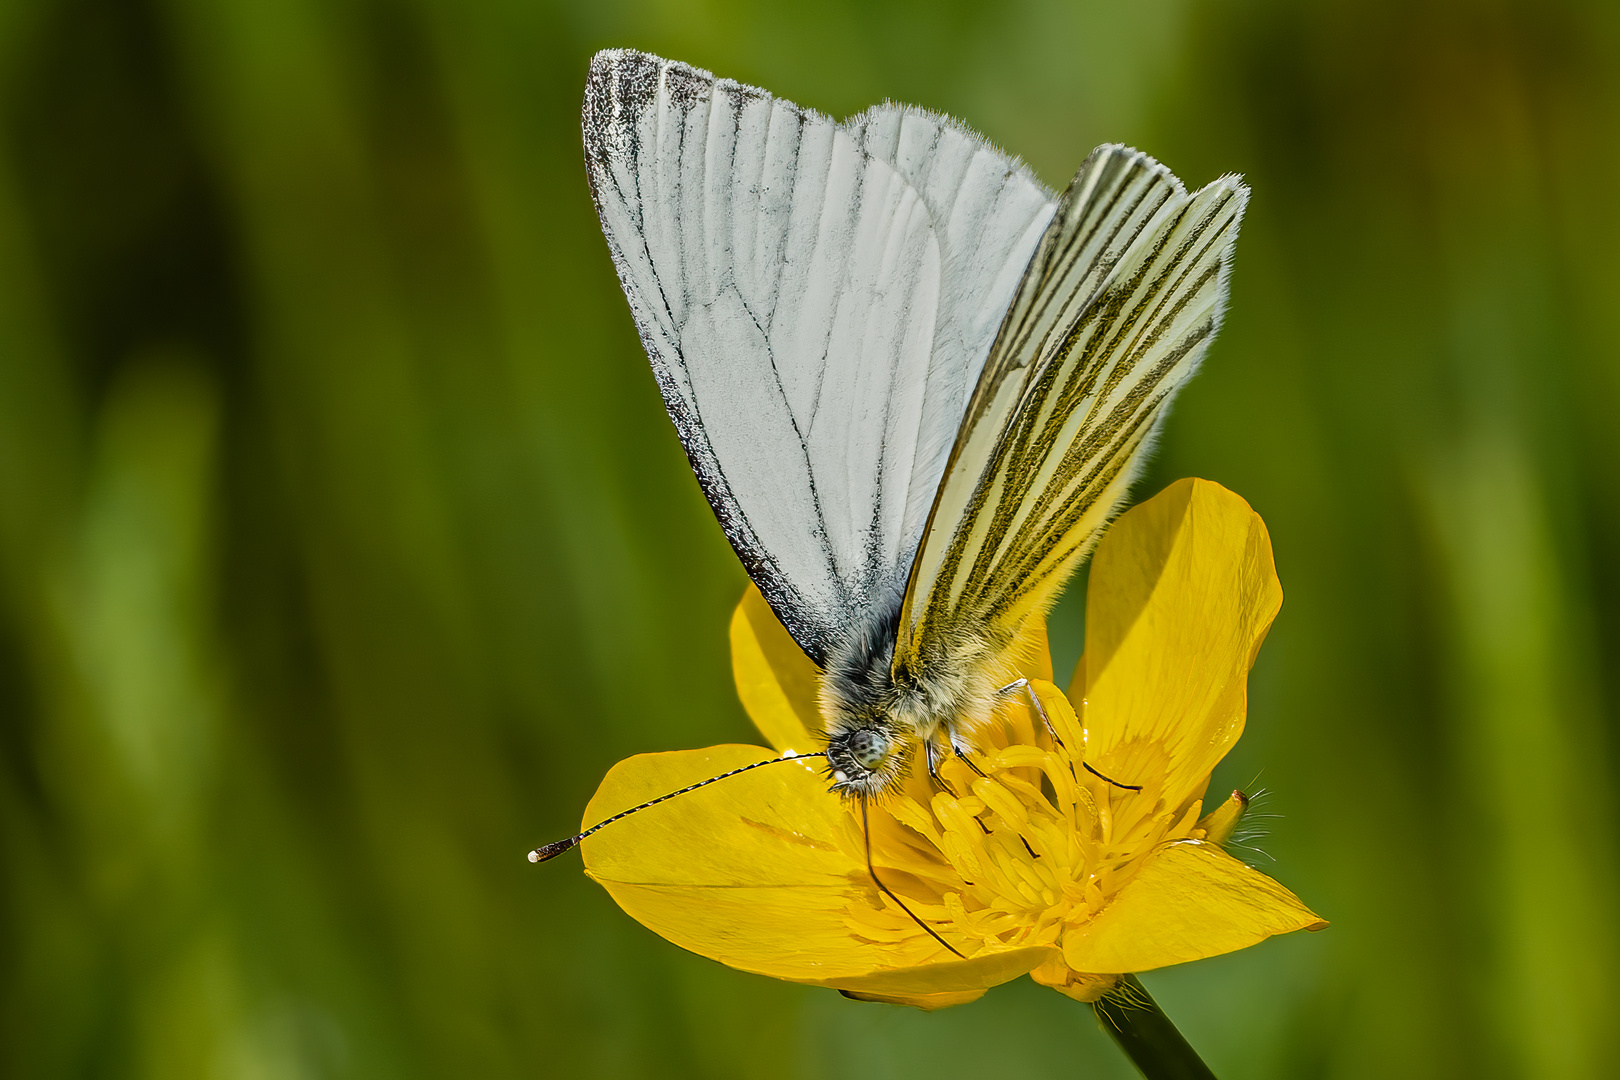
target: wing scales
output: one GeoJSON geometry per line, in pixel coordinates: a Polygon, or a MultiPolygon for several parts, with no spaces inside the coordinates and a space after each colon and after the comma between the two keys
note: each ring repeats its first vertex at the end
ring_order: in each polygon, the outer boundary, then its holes
{"type": "Polygon", "coordinates": [[[1191,196],[1158,162],[1123,147],[1102,147],[1086,162],[1060,204],[1008,310],[963,421],[908,588],[895,665],[945,649],[964,625],[981,625],[1009,638],[1028,614],[1043,607],[1093,543],[1123,497],[1167,403],[1195,369],[1218,326],[1226,292],[1230,252],[1248,192],[1235,178],[1224,178],[1191,196]]]}
{"type": "Polygon", "coordinates": [[[616,265],[672,418],[717,516],[761,590],[812,657],[819,656],[876,594],[895,592],[916,429],[921,419],[940,274],[939,252],[925,206],[892,167],[864,153],[832,121],[694,69],[633,52],[599,55],[588,86],[584,125],[593,192],[616,265]]]}
{"type": "Polygon", "coordinates": [[[843,126],[756,89],[641,53],[612,49],[592,59],[583,118],[588,173],[604,233],[669,413],[716,516],[763,595],[814,661],[877,607],[897,604],[951,443],[1000,316],[1052,211],[1052,198],[1028,173],[954,123],[914,110],[884,107],[843,126]]]}
{"type": "Polygon", "coordinates": [[[964,357],[951,379],[942,378],[930,390],[923,433],[918,446],[911,502],[906,515],[910,544],[905,553],[908,568],[921,537],[969,396],[978,381],[986,356],[1024,270],[1056,207],[1056,197],[1024,167],[951,118],[911,106],[883,105],[852,118],[844,124],[864,150],[889,163],[918,190],[933,219],[945,267],[934,349],[936,355],[964,357]]]}

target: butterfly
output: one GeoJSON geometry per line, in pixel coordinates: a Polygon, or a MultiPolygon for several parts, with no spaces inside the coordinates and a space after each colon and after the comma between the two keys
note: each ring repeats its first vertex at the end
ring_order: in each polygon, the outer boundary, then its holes
{"type": "Polygon", "coordinates": [[[822,674],[820,703],[832,790],[849,798],[881,795],[900,783],[921,750],[932,774],[941,754],[967,755],[1003,698],[1020,686],[1015,645],[1027,621],[1043,616],[1122,503],[1176,391],[1193,375],[1223,319],[1232,251],[1249,191],[1234,175],[1192,192],[1152,157],[1117,144],[1096,148],[1061,195],[955,120],[911,106],[882,104],[841,123],[750,86],[641,52],[609,49],[591,61],[582,121],[589,184],[608,247],[669,415],[720,525],[764,599],[822,674]]]}

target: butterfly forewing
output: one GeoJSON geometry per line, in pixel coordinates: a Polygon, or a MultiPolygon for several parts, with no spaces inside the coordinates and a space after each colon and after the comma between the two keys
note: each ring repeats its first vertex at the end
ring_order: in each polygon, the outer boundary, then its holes
{"type": "Polygon", "coordinates": [[[877,606],[897,603],[966,400],[989,346],[984,303],[1003,310],[1055,201],[1028,173],[944,119],[905,109],[874,109],[851,128],[747,86],[641,53],[613,49],[592,60],[583,118],[588,173],[604,233],[669,413],[716,516],[761,592],[810,657],[821,663],[830,647],[877,606]]]}
{"type": "Polygon", "coordinates": [[[1167,402],[1195,369],[1220,320],[1231,248],[1246,198],[1246,188],[1227,177],[1189,197],[1175,177],[1149,157],[1121,147],[1102,147],[1092,155],[1066,192],[1018,287],[963,420],[908,587],[894,662],[897,671],[949,648],[965,628],[1007,641],[1031,612],[1043,608],[1094,542],[1124,495],[1167,402]]]}
{"type": "Polygon", "coordinates": [[[941,265],[929,216],[918,195],[890,166],[864,153],[833,122],[750,88],[635,52],[598,55],[587,87],[584,128],[593,193],[616,266],[671,417],[720,523],[765,596],[813,658],[840,634],[847,609],[860,607],[869,593],[893,590],[902,545],[915,442],[929,380],[941,265]]]}

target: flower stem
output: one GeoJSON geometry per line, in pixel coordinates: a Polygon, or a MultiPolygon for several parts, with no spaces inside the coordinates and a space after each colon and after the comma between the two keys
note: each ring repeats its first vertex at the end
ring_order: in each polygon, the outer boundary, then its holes
{"type": "Polygon", "coordinates": [[[1093,1003],[1100,1025],[1112,1037],[1147,1080],[1215,1080],[1214,1075],[1134,975],[1123,976],[1117,987],[1093,1003]]]}

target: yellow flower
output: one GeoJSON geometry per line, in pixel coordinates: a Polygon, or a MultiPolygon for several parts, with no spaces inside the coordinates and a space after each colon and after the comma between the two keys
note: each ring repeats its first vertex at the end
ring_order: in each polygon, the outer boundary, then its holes
{"type": "MultiPolygon", "coordinates": [[[[1119,518],[1091,562],[1086,650],[1067,697],[1052,683],[1043,625],[1030,628],[1025,671],[1058,741],[1023,698],[1013,699],[979,740],[978,773],[957,758],[943,765],[947,793],[914,775],[902,793],[870,808],[871,854],[877,874],[911,914],[877,888],[868,870],[860,807],[829,794],[819,757],[756,769],[626,818],[584,840],[585,868],[630,915],[677,945],[742,970],[839,989],[853,996],[933,1008],[974,1000],[989,987],[1024,974],[1081,1000],[1094,1000],[1122,975],[1229,952],[1278,933],[1326,926],[1285,887],[1227,854],[1221,846],[1242,808],[1237,793],[1206,816],[1202,800],[1212,771],[1245,725],[1247,673],[1282,599],[1265,526],[1242,499],[1212,482],[1185,479],[1119,518]],[[1091,767],[1138,792],[1110,784],[1082,766],[1091,767]]],[[[778,753],[819,750],[816,670],[751,588],[732,619],[733,666],[741,699],[763,735],[778,753]]],[[[701,750],[636,756],[611,769],[585,813],[586,824],[718,773],[774,756],[758,746],[726,745],[701,750]]]]}

